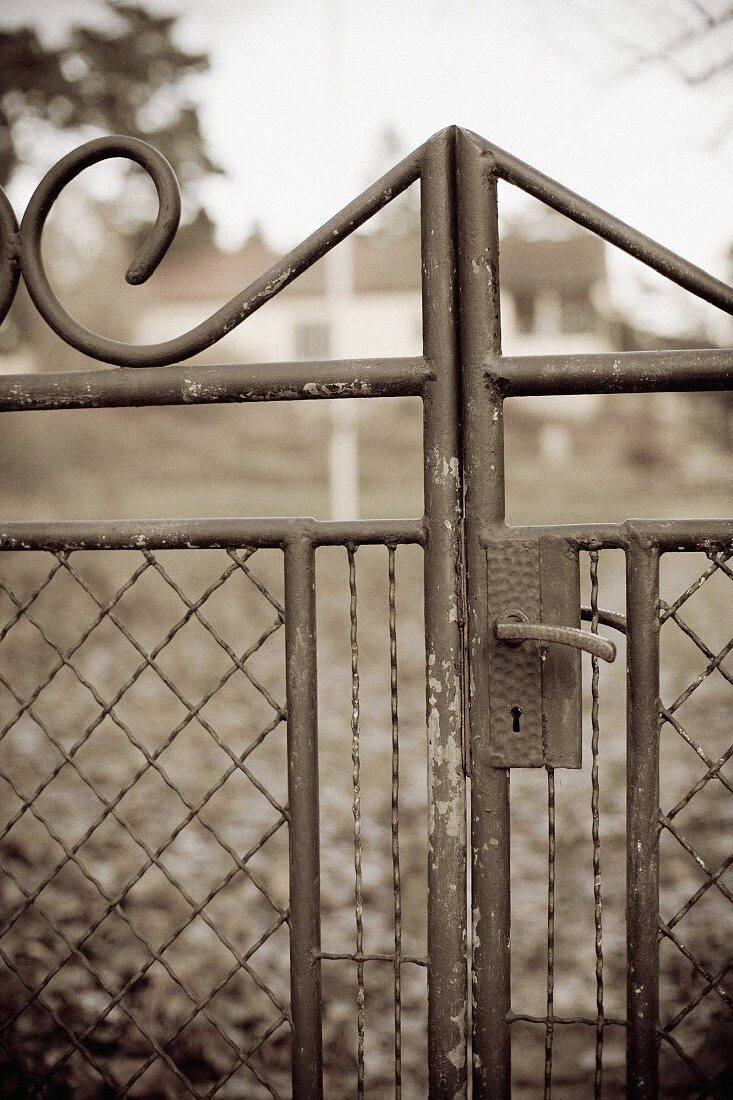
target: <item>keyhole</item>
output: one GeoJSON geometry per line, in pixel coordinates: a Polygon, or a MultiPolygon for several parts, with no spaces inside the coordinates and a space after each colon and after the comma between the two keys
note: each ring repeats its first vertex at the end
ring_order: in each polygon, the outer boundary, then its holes
{"type": "Polygon", "coordinates": [[[522,708],[517,705],[512,707],[510,712],[512,717],[513,725],[513,732],[517,733],[520,732],[520,719],[522,712],[522,708]]]}

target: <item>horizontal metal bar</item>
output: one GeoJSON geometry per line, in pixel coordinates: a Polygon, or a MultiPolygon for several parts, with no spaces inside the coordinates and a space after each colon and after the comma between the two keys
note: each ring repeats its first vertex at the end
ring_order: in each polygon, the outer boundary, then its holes
{"type": "Polygon", "coordinates": [[[505,397],[669,391],[686,392],[733,389],[733,349],[695,349],[689,350],[538,356],[497,357],[489,363],[486,374],[487,382],[498,389],[505,397]]]}
{"type": "Polygon", "coordinates": [[[733,314],[733,288],[703,270],[583,197],[507,152],[475,134],[469,135],[482,151],[488,167],[502,179],[516,186],[619,248],[685,289],[727,312],[733,314]]]}
{"type": "Polygon", "coordinates": [[[423,957],[401,954],[397,956],[389,953],[338,952],[319,952],[318,957],[325,961],[351,961],[372,962],[407,963],[427,967],[430,960],[423,957]]]}
{"type": "Polygon", "coordinates": [[[125,407],[336,398],[420,396],[425,384],[434,374],[424,358],[386,358],[334,361],[215,365],[193,364],[162,367],[150,372],[127,368],[94,371],[12,375],[0,376],[0,412],[86,408],[125,407]]]}
{"type": "Polygon", "coordinates": [[[519,526],[513,527],[487,523],[482,532],[482,544],[486,545],[497,538],[520,539],[548,537],[563,539],[578,550],[625,549],[631,544],[639,541],[658,548],[661,552],[682,551],[712,551],[729,548],[733,545],[733,519],[632,519],[619,523],[519,526]]]}
{"type": "MultiPolygon", "coordinates": [[[[510,1023],[525,1022],[545,1025],[550,1022],[554,1024],[585,1025],[595,1028],[599,1025],[597,1017],[581,1016],[562,1017],[558,1016],[541,1016],[525,1014],[510,1013],[508,1017],[510,1023]]],[[[614,1026],[627,1027],[626,1019],[610,1016],[603,1016],[603,1027],[614,1026]]]]}
{"type": "Polygon", "coordinates": [[[733,547],[733,519],[705,520],[685,520],[633,522],[629,524],[630,529],[647,539],[662,552],[683,551],[714,551],[733,547]]]}
{"type": "Polygon", "coordinates": [[[164,520],[123,520],[40,522],[0,522],[0,551],[51,550],[56,551],[146,549],[204,549],[249,547],[266,548],[282,548],[296,540],[305,540],[314,546],[337,545],[367,545],[425,544],[423,521],[418,519],[343,521],[334,522],[295,518],[252,519],[228,518],[186,519],[164,520]]]}

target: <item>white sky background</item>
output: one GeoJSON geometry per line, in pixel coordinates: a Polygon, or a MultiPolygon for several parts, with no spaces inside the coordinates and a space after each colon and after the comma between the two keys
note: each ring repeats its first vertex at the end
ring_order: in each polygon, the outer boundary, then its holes
{"type": "MultiPolygon", "coordinates": [[[[235,248],[257,221],[277,248],[286,249],[323,222],[385,169],[382,135],[386,126],[395,128],[407,152],[441,127],[456,122],[482,134],[723,279],[729,277],[726,251],[733,239],[733,120],[728,79],[693,89],[658,62],[618,76],[629,54],[618,40],[643,38],[646,50],[654,48],[653,24],[633,23],[634,1],[595,0],[601,26],[589,14],[595,7],[580,0],[146,0],[152,8],[180,13],[180,43],[210,53],[211,72],[193,82],[191,92],[200,105],[203,132],[213,155],[227,170],[227,177],[209,183],[203,194],[223,245],[235,248]]],[[[0,0],[2,23],[35,20],[51,34],[76,15],[101,11],[95,0],[0,0]]],[[[657,0],[664,20],[659,32],[679,26],[679,0],[657,0]]],[[[640,12],[651,0],[635,0],[640,12]]],[[[505,197],[509,210],[518,199],[505,197]]]]}

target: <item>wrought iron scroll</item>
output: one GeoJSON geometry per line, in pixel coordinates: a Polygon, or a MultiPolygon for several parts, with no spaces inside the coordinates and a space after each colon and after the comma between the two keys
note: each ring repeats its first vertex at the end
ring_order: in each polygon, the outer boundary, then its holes
{"type": "Polygon", "coordinates": [[[91,357],[107,363],[130,367],[162,366],[187,359],[213,345],[414,182],[420,174],[423,147],[417,149],[213,315],[181,336],[156,344],[138,346],[119,342],[90,331],[70,316],[57,297],[46,274],[42,256],[42,234],[48,216],[62,189],[86,168],[107,159],[122,158],[138,164],[147,172],[156,187],[159,205],[157,219],[148,238],[126,272],[126,281],[134,286],[145,282],[161,262],[174,238],[181,216],[181,196],[175,173],[165,157],[146,142],[127,136],[103,137],[87,142],[60,160],[44,177],[30,200],[20,227],[6,194],[0,189],[0,228],[5,265],[0,270],[0,322],[13,302],[21,271],[34,304],[49,326],[69,345],[91,357]]]}
{"type": "MultiPolygon", "coordinates": [[[[130,367],[162,366],[183,361],[216,343],[422,176],[427,153],[458,128],[450,127],[419,147],[207,319],[180,336],[156,344],[130,345],[93,333],[71,317],[59,301],[44,269],[41,246],[45,221],[61,191],[87,167],[106,159],[121,158],[137,163],[149,174],[157,190],[159,206],[155,226],[125,275],[132,286],[146,281],[161,262],[174,238],[180,220],[181,196],[175,173],[165,157],[143,140],[126,136],[106,136],[89,141],[64,157],[47,173],[32,196],[20,226],[8,198],[0,187],[0,323],[13,302],[21,272],[34,304],[50,327],[70,346],[101,362],[130,367]]],[[[463,131],[479,152],[484,169],[494,178],[503,179],[546,203],[700,297],[733,314],[733,289],[493,144],[463,131]]],[[[512,388],[511,366],[504,380],[507,394],[512,388]]],[[[642,388],[656,388],[649,377],[642,388]]]]}

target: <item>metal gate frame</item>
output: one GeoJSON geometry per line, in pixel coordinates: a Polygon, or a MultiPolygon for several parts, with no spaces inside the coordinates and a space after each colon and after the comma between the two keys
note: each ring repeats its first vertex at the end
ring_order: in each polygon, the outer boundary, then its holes
{"type": "MultiPolygon", "coordinates": [[[[659,555],[670,550],[730,551],[733,544],[733,521],[644,521],[613,524],[512,528],[505,526],[503,402],[507,397],[666,391],[717,390],[733,387],[733,358],[728,350],[508,357],[501,355],[497,186],[500,179],[517,186],[691,292],[729,313],[733,312],[733,290],[559,184],[473,134],[460,130],[457,137],[460,299],[463,406],[463,471],[465,482],[465,543],[471,771],[471,827],[473,928],[473,1096],[509,1098],[511,1086],[509,769],[492,768],[488,761],[489,683],[487,641],[494,625],[488,620],[486,546],[493,539],[554,538],[578,550],[623,549],[627,560],[627,1020],[627,1095],[639,1100],[658,1096],[659,772],[659,555]]],[[[549,1004],[547,1023],[555,1023],[549,1004]]]]}
{"type": "MultiPolygon", "coordinates": [[[[322,1097],[321,983],[319,867],[316,655],[314,555],[320,545],[420,544],[424,549],[429,779],[428,1028],[429,1091],[432,1098],[466,1096],[468,1035],[466,774],[471,775],[472,933],[472,1049],[474,1097],[509,1097],[511,1079],[509,770],[489,765],[486,738],[489,702],[486,544],[493,538],[562,537],[576,549],[622,548],[628,560],[629,777],[628,782],[628,1096],[646,1098],[657,1095],[658,734],[659,726],[657,576],[659,554],[673,548],[724,550],[733,545],[733,521],[511,529],[504,522],[502,405],[507,396],[717,389],[733,386],[733,360],[728,350],[512,358],[502,355],[500,347],[497,180],[517,186],[707,301],[733,314],[733,290],[515,158],[466,130],[450,127],[431,138],[207,321],[181,337],[148,348],[123,345],[88,332],[67,315],[47,281],[41,256],[41,236],[47,215],[62,188],[89,164],[118,155],[141,164],[155,182],[160,204],[156,228],[126,276],[130,282],[144,282],[165,253],[177,227],[181,201],[170,165],[144,143],[130,138],[99,138],[64,158],[40,183],[18,231],[12,210],[0,191],[0,227],[9,262],[0,274],[0,318],[10,306],[21,270],[38,311],[68,344],[121,370],[0,377],[0,410],[8,411],[418,395],[424,406],[424,515],[422,520],[332,523],[301,519],[0,523],[0,550],[48,550],[273,547],[285,553],[290,873],[291,997],[294,1095],[322,1097]],[[421,190],[423,357],[246,366],[176,365],[220,339],[418,179],[421,190]]],[[[346,956],[361,966],[371,958],[360,950],[346,956]]]]}

